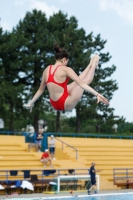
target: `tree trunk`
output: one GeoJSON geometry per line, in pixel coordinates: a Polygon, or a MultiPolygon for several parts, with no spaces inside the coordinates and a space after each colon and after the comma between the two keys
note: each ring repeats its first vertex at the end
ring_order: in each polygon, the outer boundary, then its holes
{"type": "Polygon", "coordinates": [[[13,111],[13,105],[14,104],[10,103],[10,112],[9,125],[9,131],[13,131],[13,127],[14,129],[13,124],[13,120],[14,116],[13,111]]]}
{"type": "Polygon", "coordinates": [[[57,111],[56,120],[56,132],[60,132],[60,111],[57,111]]]}
{"type": "Polygon", "coordinates": [[[36,133],[39,131],[38,128],[39,130],[38,126],[39,114],[34,114],[33,119],[33,125],[36,133]]]}
{"type": "Polygon", "coordinates": [[[80,108],[77,107],[76,110],[76,133],[80,133],[81,124],[80,121],[80,108]]]}

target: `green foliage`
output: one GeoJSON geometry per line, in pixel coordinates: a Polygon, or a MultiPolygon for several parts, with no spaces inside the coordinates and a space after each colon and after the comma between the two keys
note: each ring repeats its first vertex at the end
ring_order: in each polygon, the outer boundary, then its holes
{"type": "Polygon", "coordinates": [[[22,89],[23,89],[21,84],[18,84],[18,74],[19,72],[16,63],[17,56],[16,49],[16,44],[14,43],[13,36],[11,33],[5,32],[1,32],[1,37],[0,56],[0,61],[1,59],[0,68],[1,75],[0,78],[0,86],[1,84],[0,91],[0,96],[1,94],[0,102],[1,100],[0,107],[1,111],[0,113],[0,117],[4,119],[6,126],[9,130],[14,130],[14,124],[15,120],[19,114],[20,114],[22,109],[21,98],[21,93],[22,89]]]}
{"type": "MultiPolygon", "coordinates": [[[[13,29],[13,33],[17,42],[18,40],[19,46],[17,64],[19,67],[19,72],[20,70],[18,82],[19,84],[23,84],[22,94],[21,95],[23,103],[27,103],[28,100],[31,99],[37,90],[39,86],[41,81],[41,77],[44,69],[48,65],[47,56],[49,49],[49,44],[50,40],[48,40],[48,34],[46,33],[47,21],[45,14],[40,11],[35,10],[34,9],[32,13],[28,12],[27,13],[23,20],[24,21],[20,21],[16,28],[13,29]]],[[[32,124],[34,125],[36,132],[38,129],[38,121],[40,117],[40,113],[44,110],[48,110],[49,104],[47,103],[48,95],[46,90],[45,92],[45,96],[43,96],[36,102],[36,106],[33,110],[31,117],[32,124]]],[[[24,116],[27,111],[26,117],[27,115],[28,117],[29,113],[30,112],[25,110],[24,116]]]]}
{"type": "MultiPolygon", "coordinates": [[[[118,85],[115,80],[112,80],[111,76],[114,72],[116,69],[116,67],[114,65],[110,67],[106,66],[107,65],[106,63],[110,60],[111,56],[110,57],[109,53],[103,53],[103,49],[106,43],[106,41],[102,40],[99,34],[96,38],[92,35],[90,36],[95,39],[92,40],[92,42],[88,42],[88,48],[91,49],[91,52],[96,53],[97,51],[100,56],[100,61],[95,73],[94,79],[91,85],[95,90],[103,95],[109,100],[111,100],[113,96],[113,93],[118,89],[118,85]]],[[[109,106],[106,105],[101,103],[100,104],[96,104],[96,98],[91,94],[86,93],[88,92],[84,92],[84,94],[80,102],[76,107],[77,113],[77,118],[81,120],[81,122],[86,121],[86,119],[95,119],[101,122],[102,124],[104,120],[108,121],[111,118],[113,118],[113,113],[114,109],[109,106]]]]}
{"type": "Polygon", "coordinates": [[[34,10],[31,12],[27,12],[23,20],[20,20],[17,26],[13,29],[11,33],[5,32],[0,28],[0,86],[0,117],[4,119],[6,127],[4,128],[11,130],[19,130],[29,124],[33,124],[37,132],[38,128],[38,120],[43,119],[48,122],[49,131],[55,131],[60,127],[60,131],[65,132],[95,132],[95,124],[98,123],[103,124],[102,127],[103,132],[108,132],[114,123],[113,113],[114,109],[102,104],[97,105],[96,102],[95,97],[85,91],[80,101],[76,107],[76,118],[63,118],[55,112],[49,103],[49,97],[47,89],[45,90],[44,95],[36,101],[32,114],[27,110],[23,109],[22,105],[32,98],[40,84],[43,71],[49,64],[53,64],[55,62],[54,57],[53,42],[58,42],[60,46],[68,50],[70,59],[69,66],[73,68],[76,73],[79,74],[85,69],[89,62],[92,53],[98,53],[101,57],[100,62],[96,70],[95,77],[91,85],[97,91],[105,96],[110,100],[112,99],[114,93],[118,88],[117,82],[110,77],[115,72],[116,68],[115,66],[108,66],[107,63],[111,58],[110,53],[104,53],[104,48],[107,41],[106,40],[102,40],[100,34],[95,37],[92,33],[86,35],[84,28],[78,28],[78,20],[72,15],[69,19],[67,15],[60,11],[47,19],[45,14],[40,11],[34,10]]]}
{"type": "Polygon", "coordinates": [[[133,123],[126,122],[124,123],[119,124],[118,129],[119,134],[120,133],[124,133],[126,135],[133,135],[133,123]]]}

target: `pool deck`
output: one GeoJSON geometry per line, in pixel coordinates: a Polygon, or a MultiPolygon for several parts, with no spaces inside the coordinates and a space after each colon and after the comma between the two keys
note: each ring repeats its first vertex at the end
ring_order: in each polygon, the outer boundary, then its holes
{"type": "MultiPolygon", "coordinates": [[[[0,195],[0,200],[8,199],[23,198],[27,198],[25,199],[32,198],[30,199],[34,198],[37,198],[41,200],[41,199],[45,197],[45,198],[47,197],[51,198],[50,197],[54,198],[55,196],[56,198],[59,197],[73,196],[80,195],[87,195],[87,192],[77,192],[75,191],[73,195],[68,192],[63,192],[59,194],[48,194],[38,193],[26,194],[14,195],[16,196],[8,195],[0,195]]],[[[97,193],[103,195],[114,194],[123,193],[127,194],[129,193],[133,193],[133,189],[121,189],[123,190],[104,191],[100,191],[97,193]]]]}

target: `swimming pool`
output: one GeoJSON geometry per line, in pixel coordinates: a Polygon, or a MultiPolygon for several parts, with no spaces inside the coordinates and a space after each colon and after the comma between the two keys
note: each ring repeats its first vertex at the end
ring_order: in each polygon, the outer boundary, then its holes
{"type": "MultiPolygon", "coordinates": [[[[133,192],[129,193],[123,193],[113,194],[114,193],[107,194],[102,194],[86,195],[70,196],[66,196],[50,197],[42,197],[26,198],[17,198],[19,197],[10,198],[10,200],[133,200],[133,192]]],[[[9,198],[4,198],[7,199],[9,198]]]]}

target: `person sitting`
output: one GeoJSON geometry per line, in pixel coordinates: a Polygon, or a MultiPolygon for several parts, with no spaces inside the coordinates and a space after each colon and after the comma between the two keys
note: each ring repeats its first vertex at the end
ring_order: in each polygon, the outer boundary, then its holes
{"type": "Polygon", "coordinates": [[[50,156],[48,152],[48,150],[47,148],[43,154],[42,153],[41,160],[40,161],[44,163],[44,167],[46,167],[46,165],[49,161],[50,163],[50,167],[52,167],[52,162],[50,156]]]}

